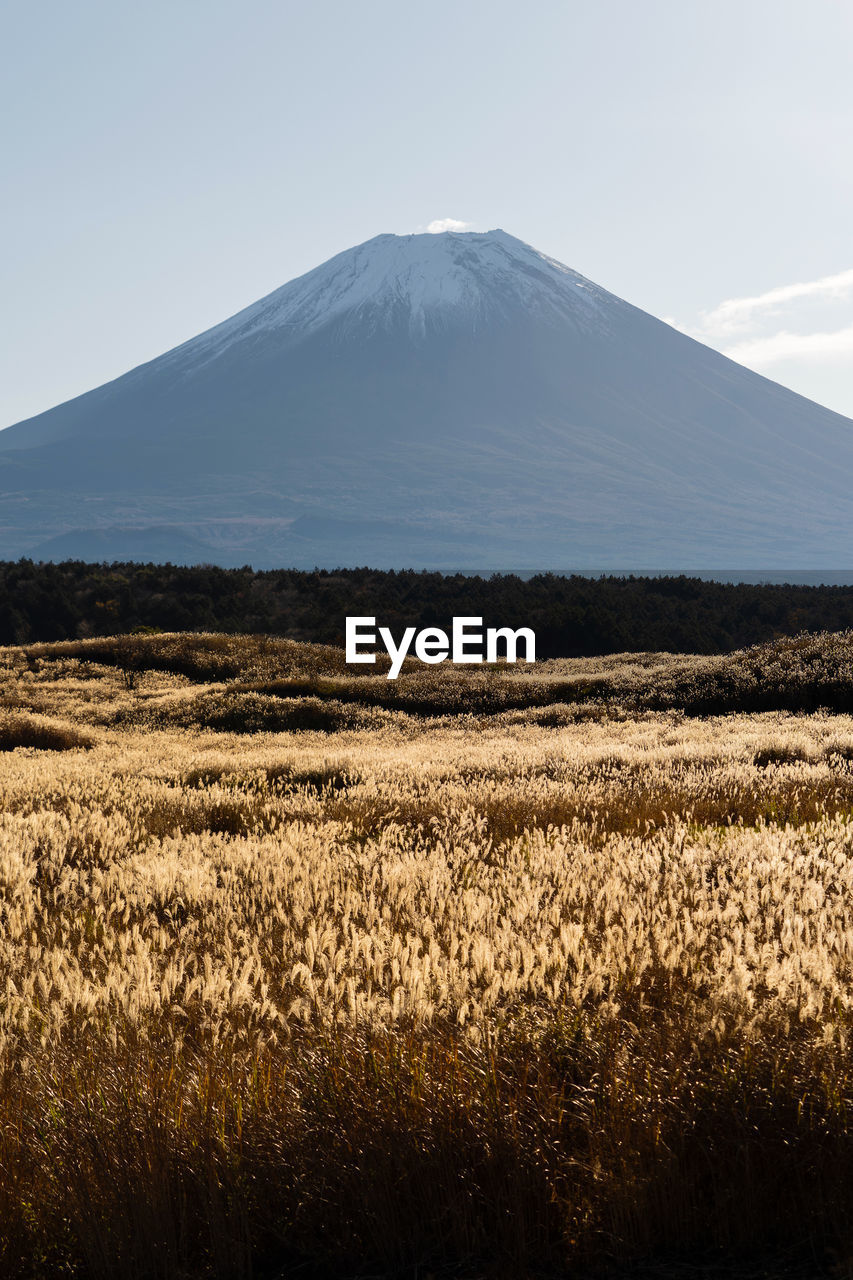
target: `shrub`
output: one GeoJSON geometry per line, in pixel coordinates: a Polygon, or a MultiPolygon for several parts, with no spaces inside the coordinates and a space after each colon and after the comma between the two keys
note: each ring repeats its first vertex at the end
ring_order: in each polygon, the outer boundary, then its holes
{"type": "Polygon", "coordinates": [[[0,717],[0,751],[10,751],[20,748],[33,748],[43,750],[56,751],[89,748],[93,745],[93,740],[72,726],[34,716],[20,715],[0,717]]]}

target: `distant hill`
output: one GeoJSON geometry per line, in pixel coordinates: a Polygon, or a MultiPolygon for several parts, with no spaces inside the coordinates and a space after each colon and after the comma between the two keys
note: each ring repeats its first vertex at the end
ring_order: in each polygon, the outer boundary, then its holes
{"type": "Polygon", "coordinates": [[[207,332],[102,387],[0,432],[0,556],[47,558],[74,556],[265,566],[559,567],[571,564],[804,567],[849,567],[853,560],[853,422],[736,365],[501,230],[477,233],[377,237],[332,259],[207,332]]]}

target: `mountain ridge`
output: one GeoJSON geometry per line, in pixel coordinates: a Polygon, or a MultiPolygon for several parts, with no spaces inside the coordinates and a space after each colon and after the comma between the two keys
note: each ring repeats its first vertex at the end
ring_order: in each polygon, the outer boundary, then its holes
{"type": "Polygon", "coordinates": [[[173,528],[179,557],[201,546],[215,563],[456,567],[638,562],[786,566],[810,561],[827,568],[853,562],[853,509],[848,478],[853,467],[853,422],[743,368],[501,230],[380,237],[337,255],[190,340],[92,391],[0,432],[0,554],[8,556],[96,543],[124,531],[145,556],[145,528],[159,560],[173,528]]]}

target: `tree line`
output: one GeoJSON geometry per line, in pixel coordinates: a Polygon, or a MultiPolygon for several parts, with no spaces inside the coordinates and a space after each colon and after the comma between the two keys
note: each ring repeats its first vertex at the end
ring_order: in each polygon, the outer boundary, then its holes
{"type": "Polygon", "coordinates": [[[306,571],[126,563],[39,563],[26,560],[0,562],[0,644],[17,644],[151,630],[262,633],[343,646],[346,615],[370,615],[397,633],[407,626],[449,628],[455,615],[479,616],[485,627],[531,627],[536,633],[537,657],[589,656],[628,651],[719,653],[788,635],[853,628],[853,587],[782,585],[725,584],[681,576],[655,578],[540,575],[524,580],[513,574],[496,574],[488,578],[414,570],[380,571],[367,568],[306,571]]]}

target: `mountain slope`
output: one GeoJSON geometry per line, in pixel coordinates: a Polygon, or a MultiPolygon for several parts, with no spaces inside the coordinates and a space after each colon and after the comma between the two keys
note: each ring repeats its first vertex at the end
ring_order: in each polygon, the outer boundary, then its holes
{"type": "Polygon", "coordinates": [[[704,347],[501,231],[377,238],[343,253],[189,342],[98,389],[0,433],[0,555],[59,556],[96,545],[131,545],[159,560],[172,536],[176,559],[201,558],[223,563],[555,567],[589,564],[715,566],[844,567],[853,562],[853,424],[704,347]]]}

